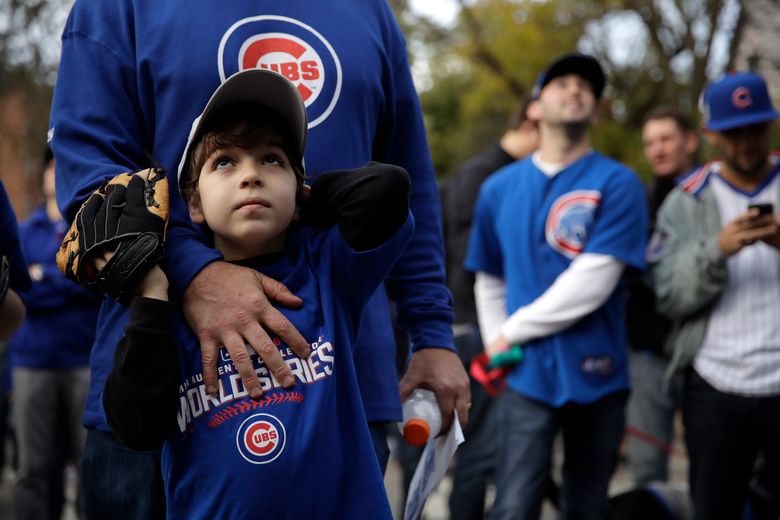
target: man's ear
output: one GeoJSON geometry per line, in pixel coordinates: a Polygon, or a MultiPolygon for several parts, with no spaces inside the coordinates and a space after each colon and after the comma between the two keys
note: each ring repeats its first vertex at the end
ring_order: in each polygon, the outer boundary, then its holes
{"type": "Polygon", "coordinates": [[[542,117],[541,109],[541,105],[538,99],[530,102],[526,110],[526,118],[531,121],[538,123],[542,117]]]}
{"type": "Polygon", "coordinates": [[[199,225],[205,223],[205,217],[202,210],[201,201],[199,193],[197,186],[192,192],[189,197],[188,203],[187,203],[189,215],[192,222],[199,225]]]}

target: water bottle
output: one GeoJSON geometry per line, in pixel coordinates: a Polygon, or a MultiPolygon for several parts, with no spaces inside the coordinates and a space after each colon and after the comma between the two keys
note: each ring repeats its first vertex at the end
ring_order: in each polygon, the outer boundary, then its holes
{"type": "Polygon", "coordinates": [[[440,410],[434,392],[417,387],[403,404],[403,422],[397,424],[407,443],[416,446],[424,446],[428,440],[437,436],[440,432],[442,419],[440,410]]]}

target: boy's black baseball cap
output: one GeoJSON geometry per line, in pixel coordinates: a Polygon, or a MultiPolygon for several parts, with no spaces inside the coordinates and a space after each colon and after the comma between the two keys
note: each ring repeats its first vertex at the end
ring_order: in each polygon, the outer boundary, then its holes
{"type": "Polygon", "coordinates": [[[597,100],[601,98],[606,81],[604,72],[600,64],[594,57],[579,53],[569,53],[561,56],[554,61],[538,78],[532,92],[532,99],[538,99],[542,89],[552,80],[557,77],[569,74],[575,74],[583,78],[592,86],[593,92],[597,100]]]}
{"type": "Polygon", "coordinates": [[[297,156],[289,160],[297,162],[303,172],[303,159],[307,135],[307,115],[305,106],[296,87],[287,79],[273,71],[262,69],[249,69],[238,72],[227,79],[215,90],[201,114],[193,122],[186,146],[183,152],[178,168],[179,185],[181,186],[181,175],[186,165],[191,147],[200,137],[201,130],[213,116],[229,106],[246,103],[265,106],[276,113],[286,125],[292,140],[292,147],[297,156]]]}

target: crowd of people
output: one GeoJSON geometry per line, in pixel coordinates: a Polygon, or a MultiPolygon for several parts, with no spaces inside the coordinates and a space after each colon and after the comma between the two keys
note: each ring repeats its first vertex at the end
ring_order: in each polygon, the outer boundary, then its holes
{"type": "Polygon", "coordinates": [[[654,177],[645,186],[631,169],[591,148],[590,134],[608,78],[596,58],[576,52],[549,63],[497,142],[437,186],[401,32],[386,2],[290,4],[221,5],[194,10],[183,24],[176,9],[132,0],[124,3],[77,1],[67,19],[42,176],[43,205],[18,227],[5,192],[0,190],[0,341],[9,340],[10,414],[16,441],[14,515],[17,520],[59,518],[62,507],[62,468],[73,462],[80,468],[79,516],[87,518],[391,518],[383,477],[390,454],[387,435],[401,417],[401,403],[418,386],[435,392],[446,433],[458,419],[467,438],[456,454],[449,505],[451,519],[537,519],[548,499],[562,518],[777,519],[780,513],[780,326],[772,317],[780,306],[780,159],[769,150],[771,123],[778,118],[763,77],[734,72],[710,84],[703,97],[703,131],[719,159],[698,165],[699,134],[687,117],[673,108],[659,107],[646,114],[641,140],[654,177]],[[689,490],[675,494],[666,486],[675,415],[681,412],[690,464],[689,490]],[[621,456],[637,487],[610,498],[609,485],[621,456]],[[560,483],[551,474],[557,438],[564,449],[560,483]],[[396,350],[410,351],[399,375],[396,371],[396,350]],[[409,345],[396,345],[394,326],[406,333],[409,345]]]}

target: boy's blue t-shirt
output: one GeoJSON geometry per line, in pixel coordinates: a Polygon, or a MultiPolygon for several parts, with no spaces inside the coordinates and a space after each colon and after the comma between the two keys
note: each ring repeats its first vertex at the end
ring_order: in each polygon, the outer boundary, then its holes
{"type": "MultiPolygon", "coordinates": [[[[550,178],[537,168],[530,157],[507,166],[492,176],[484,183],[478,199],[466,263],[468,270],[485,272],[504,279],[507,287],[507,311],[509,315],[542,295],[578,254],[597,253],[612,256],[633,268],[643,269],[647,224],[646,203],[642,183],[623,165],[592,151],[550,178]]],[[[530,341],[525,347],[523,360],[508,377],[508,385],[521,394],[554,406],[561,406],[567,402],[590,403],[610,393],[628,388],[627,340],[624,322],[625,288],[622,282],[604,305],[560,333],[530,341]]]]}
{"type": "MultiPolygon", "coordinates": [[[[281,73],[297,85],[306,105],[310,123],[305,158],[307,175],[314,177],[326,171],[359,167],[371,160],[402,166],[409,173],[412,184],[410,206],[417,221],[415,234],[384,285],[375,292],[366,310],[356,353],[358,375],[368,419],[378,421],[401,419],[395,363],[395,341],[390,319],[389,293],[396,304],[397,316],[415,346],[452,348],[450,295],[445,286],[438,195],[419,104],[410,73],[403,37],[386,0],[283,2],[264,0],[233,2],[117,0],[77,0],[63,32],[62,57],[52,107],[50,143],[57,160],[57,196],[66,218],[72,219],[79,206],[105,178],[150,165],[152,160],[168,170],[172,194],[176,194],[176,170],[192,123],[223,78],[248,67],[268,67],[281,73]]],[[[172,288],[180,292],[203,266],[221,256],[194,238],[198,235],[179,196],[172,196],[167,251],[172,288]]],[[[127,309],[110,300],[102,307],[91,361],[92,379],[83,421],[87,427],[109,431],[100,413],[99,395],[112,365],[113,353],[128,318],[127,309]]]]}
{"type": "Polygon", "coordinates": [[[391,518],[383,478],[373,447],[361,401],[353,358],[354,341],[364,306],[408,241],[414,226],[411,214],[401,229],[384,245],[366,252],[354,252],[335,227],[325,232],[306,227],[289,235],[283,254],[248,265],[280,280],[303,299],[303,308],[280,309],[312,345],[313,353],[308,359],[300,359],[276,338],[277,346],[297,379],[294,388],[282,389],[256,355],[251,356],[265,394],[257,401],[246,396],[239,375],[223,347],[218,366],[220,395],[214,399],[206,394],[202,379],[201,355],[197,339],[180,315],[176,321],[176,335],[180,366],[179,407],[176,432],[164,445],[162,459],[169,518],[193,519],[232,518],[391,518]]]}

